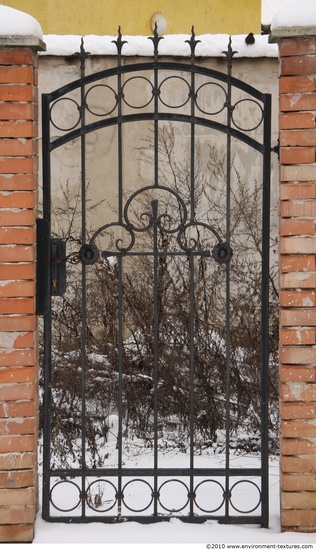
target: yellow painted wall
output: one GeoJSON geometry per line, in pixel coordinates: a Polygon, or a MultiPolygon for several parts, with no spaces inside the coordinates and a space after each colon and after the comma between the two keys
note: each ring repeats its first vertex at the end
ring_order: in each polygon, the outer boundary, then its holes
{"type": "Polygon", "coordinates": [[[44,34],[76,34],[83,35],[92,34],[103,35],[107,34],[116,36],[119,24],[124,35],[151,35],[150,21],[153,14],[159,12],[166,18],[167,22],[166,34],[190,33],[193,24],[196,34],[217,33],[240,34],[252,32],[260,34],[261,26],[261,0],[0,0],[0,3],[28,13],[37,19],[42,27],[44,34]]]}

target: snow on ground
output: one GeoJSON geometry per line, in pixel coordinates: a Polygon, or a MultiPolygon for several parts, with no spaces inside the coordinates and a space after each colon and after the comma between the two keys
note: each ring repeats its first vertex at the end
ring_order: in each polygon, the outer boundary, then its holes
{"type": "MultiPolygon", "coordinates": [[[[183,523],[178,519],[172,519],[168,522],[145,525],[134,522],[127,522],[119,524],[104,524],[100,523],[80,524],[47,523],[42,520],[39,511],[36,523],[36,530],[34,544],[84,544],[88,548],[92,544],[106,544],[107,548],[119,549],[118,545],[137,548],[139,544],[146,544],[146,548],[154,544],[156,548],[166,544],[185,544],[192,548],[206,548],[208,544],[288,544],[311,544],[316,543],[316,534],[280,533],[279,502],[279,462],[277,457],[270,457],[270,529],[263,529],[259,526],[247,525],[221,525],[214,521],[208,521],[203,524],[191,524],[183,523]]],[[[248,466],[256,464],[257,456],[231,456],[238,466],[244,464],[248,466]]],[[[218,465],[225,459],[219,455],[210,458],[213,463],[218,465]]],[[[183,461],[186,457],[179,455],[173,458],[178,462],[179,456],[183,461]]]]}

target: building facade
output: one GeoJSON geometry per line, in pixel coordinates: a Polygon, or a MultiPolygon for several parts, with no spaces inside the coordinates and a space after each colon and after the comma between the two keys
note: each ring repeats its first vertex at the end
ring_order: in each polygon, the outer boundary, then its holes
{"type": "Polygon", "coordinates": [[[128,0],[96,0],[89,2],[82,0],[70,0],[66,2],[62,0],[29,0],[26,7],[24,0],[3,0],[3,4],[23,11],[27,8],[28,13],[37,19],[42,27],[44,34],[116,35],[119,24],[125,35],[148,35],[151,31],[151,19],[154,14],[159,13],[166,19],[166,34],[173,34],[189,32],[193,24],[197,33],[220,33],[237,34],[253,32],[260,33],[261,25],[261,0],[228,0],[224,2],[220,0],[199,0],[193,3],[188,0],[176,0],[171,2],[167,0],[136,0],[132,2],[128,0]]]}

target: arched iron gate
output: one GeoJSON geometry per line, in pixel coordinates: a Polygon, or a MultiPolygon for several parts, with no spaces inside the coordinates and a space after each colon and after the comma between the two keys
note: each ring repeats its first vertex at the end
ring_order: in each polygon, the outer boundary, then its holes
{"type": "MultiPolygon", "coordinates": [[[[224,523],[257,523],[268,526],[268,427],[267,422],[269,279],[270,95],[262,93],[231,75],[233,53],[230,42],[226,53],[228,70],[226,74],[195,64],[195,50],[198,42],[193,32],[188,44],[192,56],[188,63],[159,60],[158,53],[160,39],[156,32],[152,38],[154,53],[152,61],[129,64],[121,62],[124,43],[120,34],[115,42],[117,49],[117,66],[85,76],[86,54],[82,43],[79,55],[81,78],[42,97],[43,151],[43,218],[38,221],[38,313],[44,315],[44,372],[43,517],[49,521],[87,522],[92,521],[110,522],[123,520],[156,521],[177,517],[185,521],[201,521],[212,518],[224,523]],[[261,342],[258,390],[260,425],[260,459],[251,466],[236,466],[231,457],[232,411],[235,406],[231,381],[232,377],[231,310],[231,268],[235,252],[230,244],[233,161],[232,143],[240,143],[259,154],[262,182],[261,289],[261,318],[252,320],[260,326],[261,342]],[[204,414],[202,438],[212,420],[207,410],[208,392],[215,388],[212,378],[213,363],[207,365],[205,383],[197,380],[199,319],[203,316],[197,310],[200,300],[195,289],[197,274],[206,264],[222,276],[223,290],[220,301],[225,333],[217,347],[217,362],[220,348],[222,387],[226,389],[218,401],[218,410],[223,416],[223,462],[216,466],[208,453],[201,464],[196,444],[197,423],[204,414]],[[162,449],[161,425],[165,421],[169,405],[171,417],[178,388],[164,387],[167,360],[161,359],[164,300],[168,299],[163,287],[162,264],[174,258],[181,263],[168,268],[168,277],[173,269],[186,273],[186,343],[182,342],[183,368],[180,375],[173,373],[172,383],[181,385],[183,418],[178,418],[176,432],[182,423],[188,445],[185,464],[173,466],[166,462],[162,449]],[[105,358],[98,371],[100,384],[93,391],[105,396],[97,402],[109,406],[104,447],[114,435],[114,455],[105,454],[100,461],[90,459],[91,395],[92,350],[89,346],[89,317],[95,306],[91,305],[91,269],[106,265],[114,283],[111,294],[115,296],[115,343],[110,342],[116,358],[109,368],[105,358]],[[51,182],[52,153],[74,142],[80,145],[79,240],[67,235],[67,247],[73,240],[71,253],[52,227],[51,182]],[[128,320],[124,312],[127,302],[124,278],[134,261],[145,261],[149,261],[151,333],[144,370],[125,372],[127,347],[135,321],[127,336],[125,324],[128,320]],[[103,179],[96,184],[87,178],[87,139],[92,133],[115,126],[117,185],[115,216],[100,223],[88,216],[89,202],[97,185],[107,200],[107,167],[103,179]],[[200,135],[225,137],[225,185],[220,194],[224,201],[226,213],[221,225],[209,211],[200,220],[197,216],[197,143],[200,135]],[[65,275],[67,260],[77,264],[80,275],[80,285],[72,292],[81,302],[78,324],[80,350],[59,350],[54,330],[54,301],[66,291],[65,275]],[[127,409],[131,415],[132,405],[126,405],[127,393],[143,381],[151,402],[147,407],[147,420],[150,425],[147,447],[150,451],[148,460],[129,464],[126,458],[127,409]],[[186,126],[186,194],[162,177],[160,135],[163,125],[182,124],[186,126]],[[125,130],[132,122],[141,125],[144,121],[151,124],[149,144],[151,165],[142,183],[138,181],[130,192],[123,186],[130,175],[124,172],[125,130]],[[54,459],[56,424],[74,421],[75,414],[80,420],[72,430],[80,455],[72,460],[54,459]],[[52,408],[65,406],[65,395],[57,392],[54,373],[61,367],[65,378],[72,373],[78,388],[75,400],[66,405],[64,417],[52,408]],[[240,107],[255,108],[260,115],[250,128],[245,128],[235,114],[240,107]],[[144,84],[148,92],[147,100],[140,103],[128,99],[127,89],[130,84],[144,84]],[[64,101],[76,113],[74,123],[67,126],[62,117],[56,123],[55,112],[64,101]],[[186,90],[177,103],[170,104],[163,92],[171,84],[179,84],[186,90]],[[91,98],[96,89],[108,95],[102,112],[92,105],[91,98]],[[199,402],[204,389],[206,393],[206,414],[199,402]],[[116,397],[109,398],[108,388],[112,383],[116,397]],[[249,490],[255,492],[254,502],[247,502],[249,490]],[[74,371],[70,365],[75,354],[77,362],[74,371]],[[107,377],[102,379],[102,369],[108,368],[107,377]],[[89,185],[92,193],[87,200],[89,185]]],[[[147,399],[133,390],[131,394],[135,407],[141,409],[147,399]]],[[[170,372],[173,367],[173,354],[177,339],[174,334],[169,340],[170,372]]],[[[204,288],[208,292],[214,285],[209,271],[204,288]]]]}

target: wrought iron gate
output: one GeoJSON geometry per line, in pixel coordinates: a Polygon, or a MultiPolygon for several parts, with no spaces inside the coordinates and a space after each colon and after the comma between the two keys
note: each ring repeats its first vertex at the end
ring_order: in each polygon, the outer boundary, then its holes
{"type": "MultiPolygon", "coordinates": [[[[43,137],[43,218],[38,221],[38,313],[44,315],[43,450],[43,517],[49,521],[87,522],[92,521],[112,522],[122,520],[157,521],[178,517],[185,521],[201,521],[212,518],[224,523],[257,523],[268,526],[268,426],[267,422],[269,303],[270,97],[231,76],[233,52],[230,41],[226,52],[227,74],[196,64],[195,53],[198,42],[193,32],[188,44],[189,63],[162,60],[158,55],[160,36],[153,34],[153,60],[123,64],[121,35],[116,39],[117,66],[85,76],[87,54],[82,43],[80,54],[80,79],[42,97],[43,137]],[[259,295],[260,310],[247,315],[252,325],[258,324],[258,351],[250,361],[241,341],[234,342],[234,290],[244,283],[231,275],[238,255],[232,243],[232,217],[238,185],[242,185],[235,162],[238,143],[243,147],[244,160],[252,150],[263,181],[252,183],[263,194],[254,193],[260,213],[261,237],[257,244],[261,278],[253,292],[259,295]],[[232,382],[237,377],[245,395],[257,380],[257,403],[248,402],[249,416],[256,413],[259,429],[258,458],[245,467],[232,458],[234,427],[238,418],[239,396],[232,382]],[[78,148],[79,192],[71,199],[70,185],[62,177],[60,195],[52,208],[52,156],[66,148],[78,148]],[[136,175],[124,167],[126,148],[138,166],[136,175]],[[212,449],[221,437],[222,449],[219,462],[213,462],[212,449]],[[105,154],[93,155],[93,133],[97,135],[105,154]],[[86,175],[92,166],[101,167],[102,180],[86,175]],[[213,154],[219,141],[222,156],[212,161],[204,153],[213,154]],[[127,134],[130,126],[144,137],[132,147],[135,133],[127,134]],[[242,111],[254,112],[252,125],[244,122],[242,111]],[[177,449],[174,461],[168,461],[171,444],[177,449]],[[110,193],[116,198],[109,210],[110,193]],[[256,372],[251,380],[247,368],[256,372]],[[139,454],[130,451],[139,445],[139,454]],[[111,174],[117,174],[114,187],[111,174]],[[171,159],[173,152],[181,161],[171,159]],[[211,180],[206,175],[213,168],[211,180]]],[[[240,244],[247,242],[246,230],[240,244]]]]}

